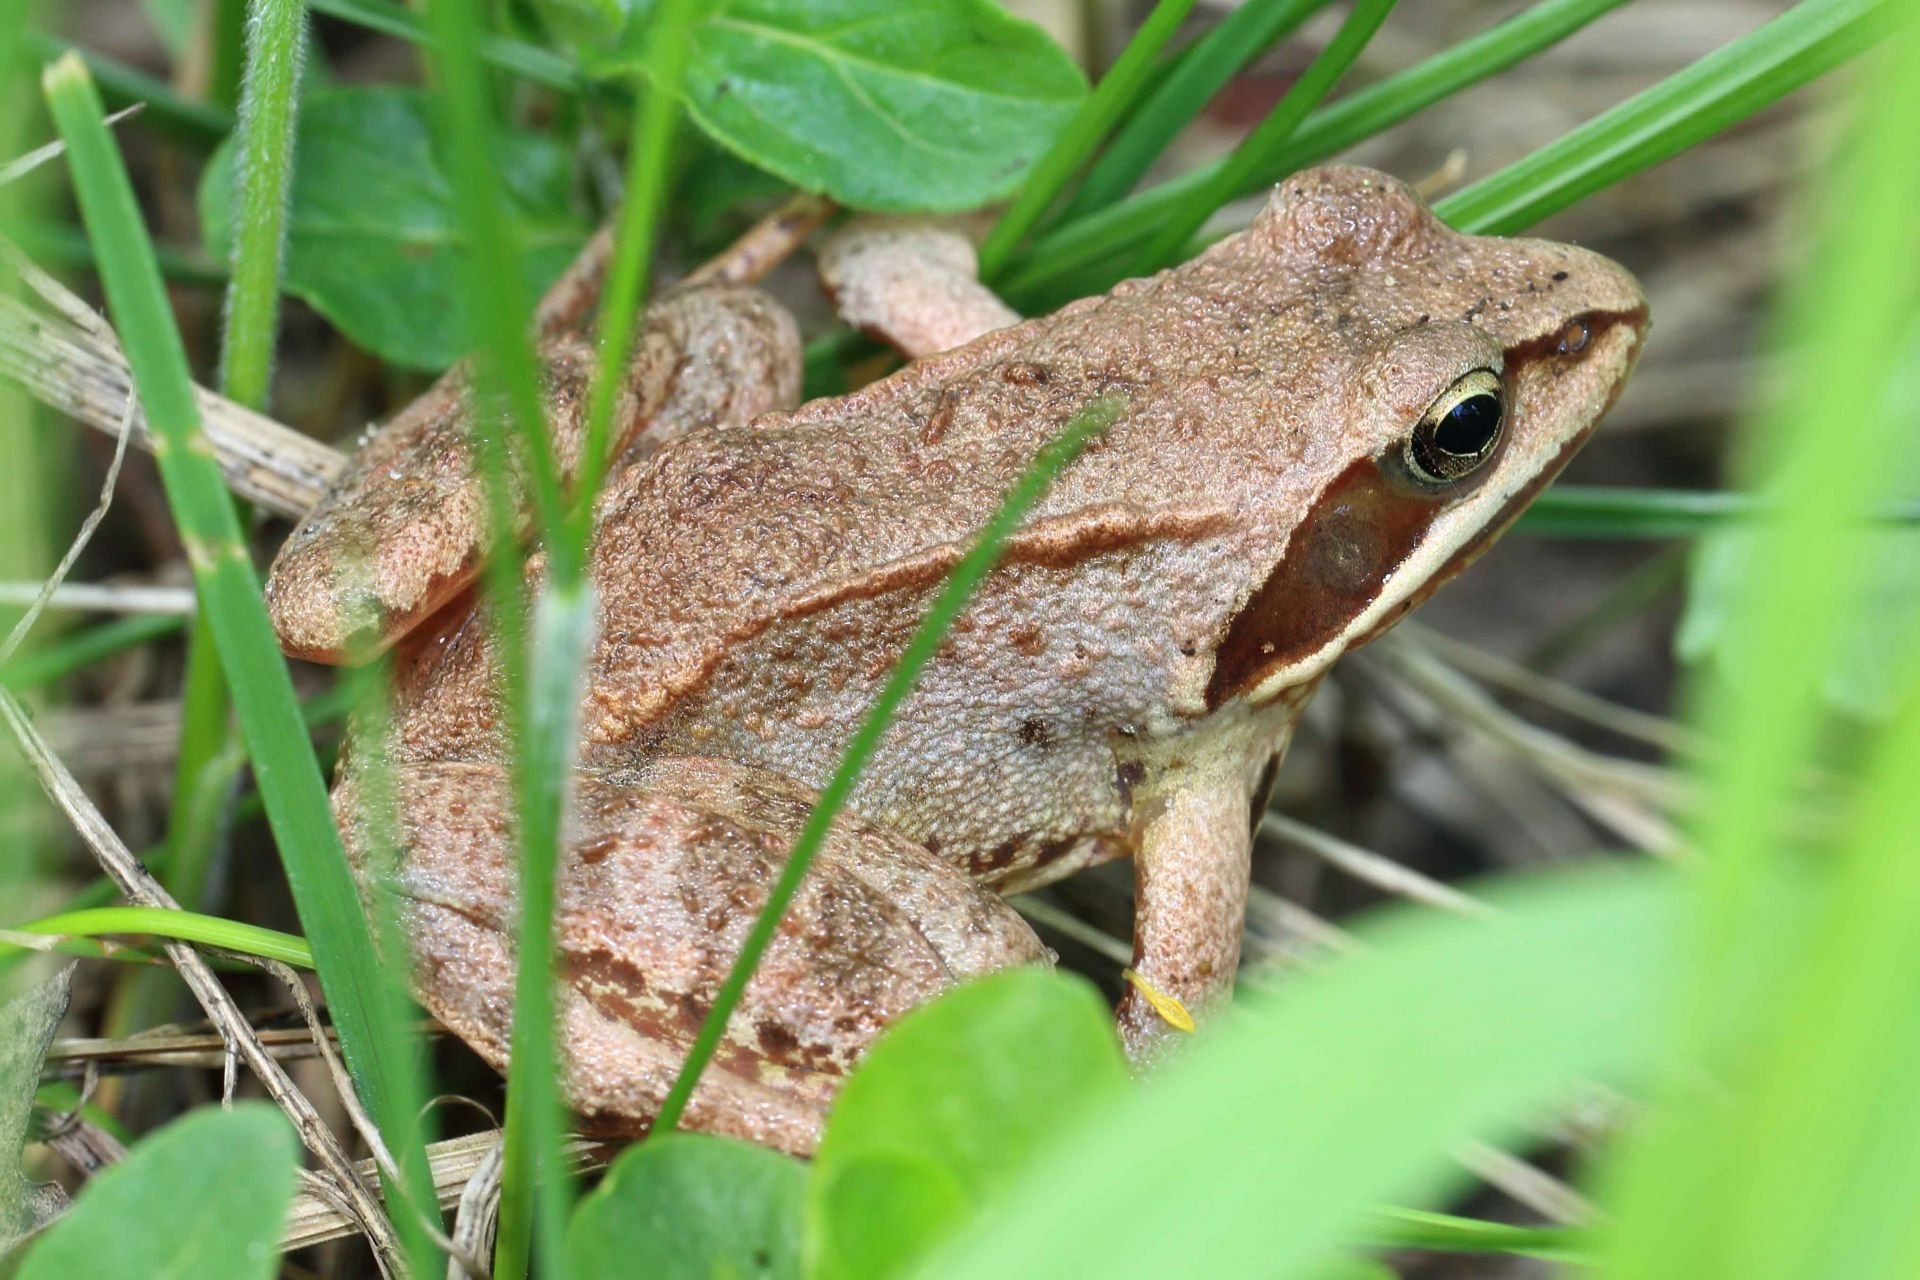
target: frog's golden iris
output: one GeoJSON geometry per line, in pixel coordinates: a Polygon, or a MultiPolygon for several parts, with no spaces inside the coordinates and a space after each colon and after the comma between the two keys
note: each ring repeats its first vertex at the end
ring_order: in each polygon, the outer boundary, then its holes
{"type": "Polygon", "coordinates": [[[1434,485],[1448,484],[1476,471],[1494,454],[1502,437],[1504,421],[1504,390],[1499,375],[1491,369],[1477,369],[1461,377],[1428,408],[1406,442],[1405,460],[1411,473],[1420,481],[1434,485]]]}

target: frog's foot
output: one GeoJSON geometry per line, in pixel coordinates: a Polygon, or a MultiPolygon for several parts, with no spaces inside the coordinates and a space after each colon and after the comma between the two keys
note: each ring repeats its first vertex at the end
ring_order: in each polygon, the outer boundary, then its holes
{"type": "MultiPolygon", "coordinates": [[[[463,591],[478,572],[486,538],[486,485],[477,465],[469,370],[464,363],[363,443],[333,486],[281,547],[266,588],[268,606],[283,648],[294,656],[327,663],[380,651],[463,591]]],[[[672,292],[648,310],[614,413],[615,447],[630,457],[697,428],[738,422],[798,403],[801,363],[798,332],[789,314],[755,289],[715,285],[672,292]]],[[[540,350],[554,454],[569,481],[578,473],[596,355],[592,343],[575,335],[545,341],[540,350]]]]}
{"type": "Polygon", "coordinates": [[[925,218],[869,217],[854,219],[830,236],[819,251],[819,271],[822,282],[846,321],[890,344],[912,359],[955,348],[993,330],[1017,323],[1020,317],[977,279],[977,257],[971,240],[950,226],[925,218]]]}
{"type": "MultiPolygon", "coordinates": [[[[776,775],[717,759],[665,760],[613,778],[582,777],[576,786],[561,866],[556,932],[565,984],[560,1011],[568,1098],[591,1128],[642,1133],[654,1116],[812,805],[812,792],[776,775]]],[[[827,1105],[853,1061],[892,1019],[967,977],[1014,964],[1047,961],[1048,953],[1018,914],[919,845],[847,814],[821,849],[690,1104],[685,1124],[796,1152],[812,1150],[827,1105]]],[[[500,765],[450,763],[398,766],[394,777],[403,850],[394,879],[422,1003],[498,1069],[507,1067],[514,978],[515,867],[510,778],[500,765]]],[[[355,819],[357,784],[349,777],[334,796],[357,868],[366,882],[365,824],[355,819]]]]}
{"type": "Polygon", "coordinates": [[[1192,1028],[1192,1018],[1202,1017],[1229,998],[1238,964],[1248,892],[1251,845],[1249,807],[1252,779],[1235,770],[1220,778],[1175,785],[1149,802],[1135,854],[1136,892],[1133,979],[1118,1008],[1121,1038],[1136,1064],[1157,1059],[1192,1028]]]}

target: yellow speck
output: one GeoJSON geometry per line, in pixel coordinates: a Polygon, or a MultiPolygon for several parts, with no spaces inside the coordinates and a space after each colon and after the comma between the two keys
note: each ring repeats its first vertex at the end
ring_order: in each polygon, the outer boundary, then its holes
{"type": "Polygon", "coordinates": [[[1159,990],[1133,969],[1127,968],[1122,971],[1123,978],[1138,990],[1153,1009],[1165,1022],[1177,1030],[1186,1033],[1192,1033],[1197,1029],[1192,1015],[1180,1000],[1159,990]]]}

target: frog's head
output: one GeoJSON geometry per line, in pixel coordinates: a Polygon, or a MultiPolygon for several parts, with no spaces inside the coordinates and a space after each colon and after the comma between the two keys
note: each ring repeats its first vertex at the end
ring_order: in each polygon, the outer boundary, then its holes
{"type": "Polygon", "coordinates": [[[1328,167],[1298,173],[1280,187],[1256,222],[1221,253],[1251,256],[1290,286],[1280,310],[1325,341],[1331,371],[1314,396],[1309,493],[1288,497],[1274,563],[1218,631],[1206,697],[1211,706],[1242,695],[1259,704],[1313,681],[1341,654],[1386,629],[1485,549],[1566,464],[1617,396],[1640,350],[1648,322],[1645,299],[1630,273],[1597,254],[1553,242],[1460,235],[1439,221],[1405,185],[1367,169],[1328,167]]]}

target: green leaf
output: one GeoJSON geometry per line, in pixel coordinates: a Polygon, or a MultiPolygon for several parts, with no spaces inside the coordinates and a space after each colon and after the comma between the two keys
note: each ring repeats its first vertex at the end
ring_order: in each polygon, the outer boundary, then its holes
{"type": "MultiPolygon", "coordinates": [[[[463,323],[458,271],[464,247],[452,184],[431,144],[425,95],[411,89],[347,88],[312,92],[306,99],[298,126],[285,287],[320,311],[349,337],[392,363],[430,371],[443,368],[475,346],[474,332],[463,323]]],[[[570,171],[566,152],[552,141],[521,133],[506,133],[495,140],[522,255],[521,270],[528,294],[537,293],[565,267],[588,233],[584,222],[569,205],[570,171]]],[[[233,151],[230,143],[218,149],[201,181],[199,203],[208,251],[225,258],[232,226],[233,151]]]]}
{"type": "Polygon", "coordinates": [[[296,1145],[291,1128],[277,1110],[265,1103],[241,1103],[230,1110],[198,1109],[141,1142],[125,1160],[94,1177],[73,1206],[29,1251],[18,1280],[72,1280],[73,1276],[192,1277],[196,1280],[265,1280],[274,1274],[280,1253],[278,1243],[294,1188],[296,1145]]]}
{"type": "Polygon", "coordinates": [[[840,1092],[816,1157],[808,1214],[814,1275],[840,1277],[898,1276],[1018,1179],[1036,1151],[1124,1092],[1128,1074],[1106,1004],[1085,980],[1037,968],[1019,968],[968,984],[905,1017],[877,1042],[840,1092]]]}
{"type": "Polygon", "coordinates": [[[48,1204],[22,1171],[22,1154],[33,1102],[47,1049],[68,1006],[73,966],[69,964],[45,981],[25,991],[0,1008],[0,1255],[4,1255],[22,1238],[42,1225],[48,1204]]]}
{"type": "MultiPolygon", "coordinates": [[[[807,190],[822,191],[848,206],[887,210],[958,210],[976,207],[1010,193],[1070,119],[1087,91],[1084,76],[1039,28],[1008,15],[991,0],[734,0],[711,6],[694,24],[684,97],[689,113],[702,129],[741,156],[807,190]]],[[[628,50],[602,69],[634,70],[642,63],[628,50]]]]}
{"type": "MultiPolygon", "coordinates": [[[[1842,628],[1819,688],[1824,706],[1863,722],[1879,722],[1890,716],[1915,694],[1912,654],[1920,643],[1920,528],[1888,526],[1861,534],[1860,559],[1867,568],[1860,607],[1845,610],[1839,620],[1842,628]]],[[[1750,681],[1755,639],[1731,624],[1766,535],[1762,528],[1750,522],[1712,532],[1695,547],[1684,611],[1674,637],[1674,652],[1690,665],[1713,662],[1725,676],[1743,685],[1750,681]]],[[[1907,439],[1920,427],[1920,325],[1910,331],[1881,405],[1882,415],[1906,423],[1907,439]]],[[[1910,514],[1920,503],[1920,456],[1911,449],[1890,450],[1882,469],[1900,512],[1910,514]]],[[[1793,484],[1781,485],[1775,503],[1791,498],[1793,484]]]]}
{"type": "Polygon", "coordinates": [[[643,1271],[652,1280],[741,1280],[800,1276],[800,1229],[806,1173],[804,1165],[785,1155],[741,1142],[702,1134],[662,1134],[628,1150],[614,1163],[598,1188],[581,1202],[568,1227],[567,1248],[572,1274],[582,1280],[631,1276],[643,1271]]]}
{"type": "MultiPolygon", "coordinates": [[[[1669,976],[1679,962],[1684,884],[1668,871],[1614,866],[1539,874],[1486,892],[1500,914],[1473,922],[1402,908],[1358,929],[1370,948],[1298,978],[1270,997],[1245,1001],[1095,1125],[1044,1154],[991,1217],[936,1260],[927,1277],[1088,1274],[1114,1278],[1178,1275],[1308,1276],[1365,1231],[1370,1211],[1382,1203],[1435,1204],[1459,1188],[1464,1177],[1446,1154],[1463,1139],[1510,1140],[1579,1079],[1627,1081],[1650,1066],[1669,976]]],[[[1791,928],[1804,895],[1783,891],[1774,928],[1791,928]]]]}

